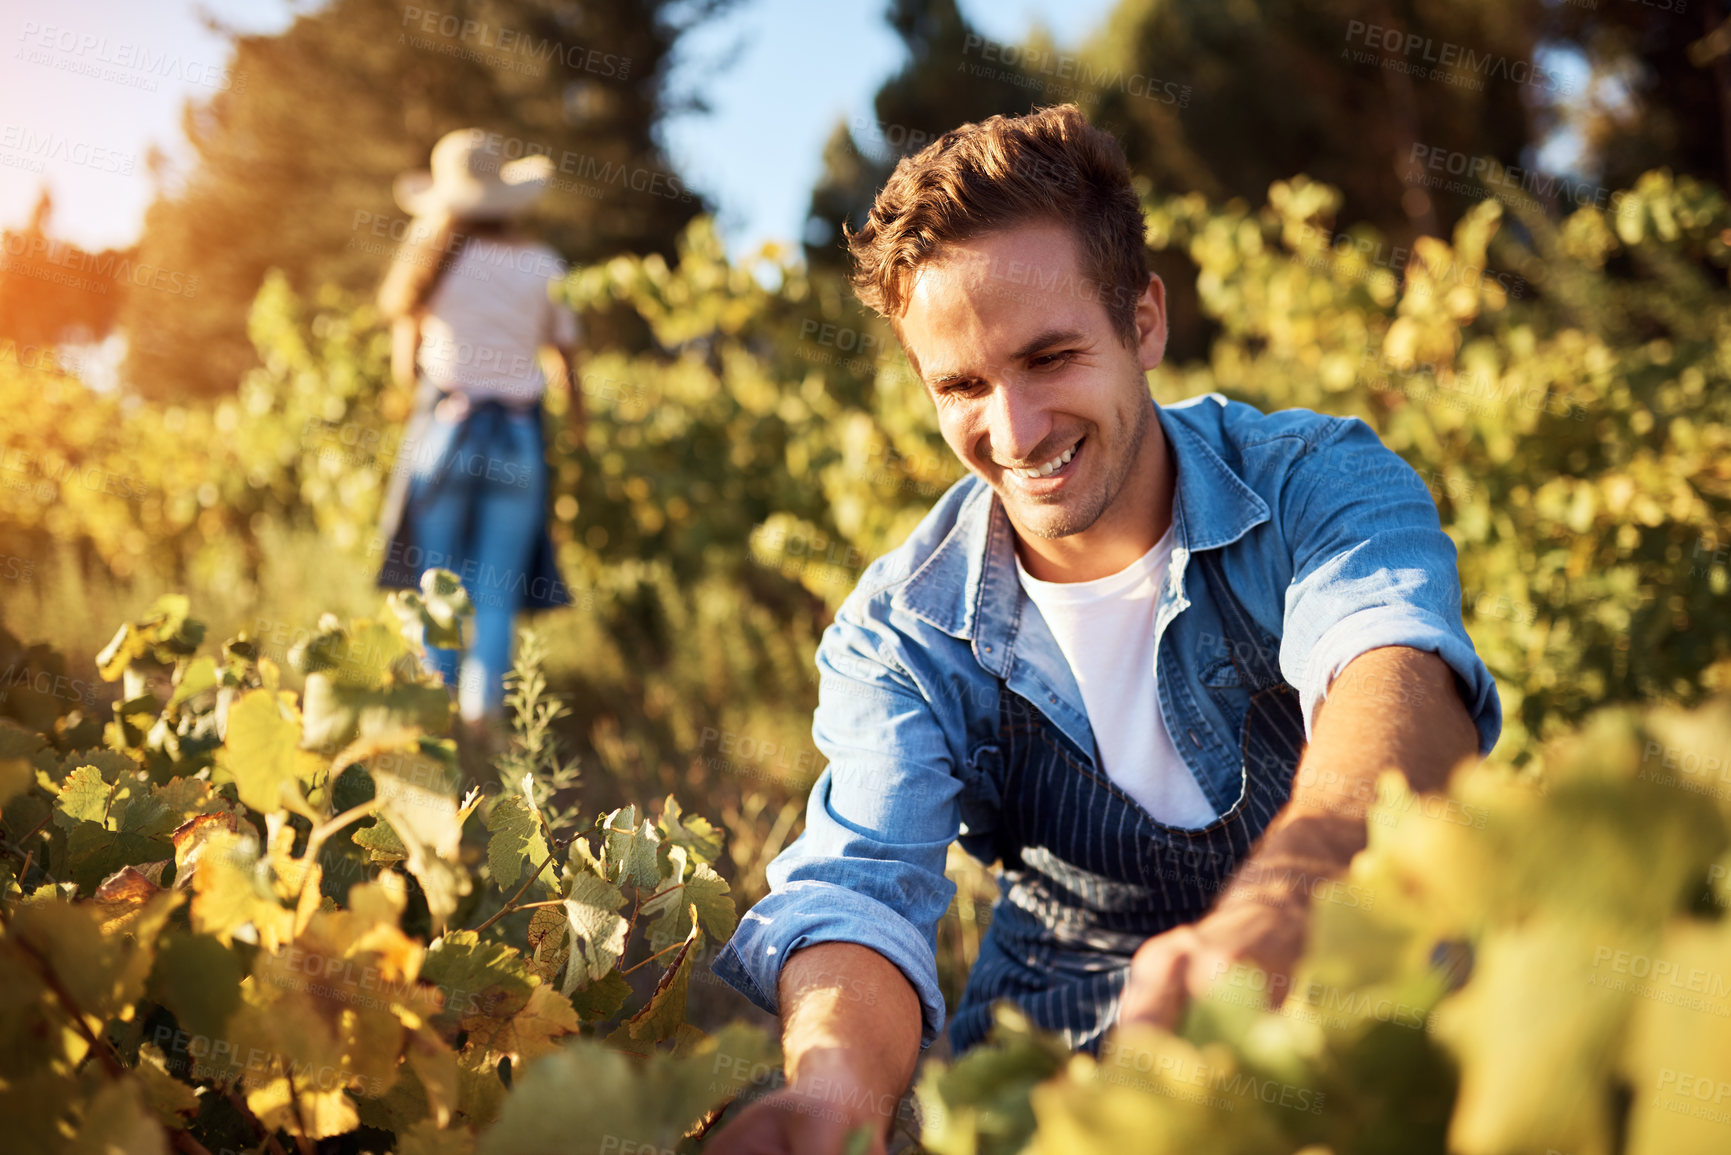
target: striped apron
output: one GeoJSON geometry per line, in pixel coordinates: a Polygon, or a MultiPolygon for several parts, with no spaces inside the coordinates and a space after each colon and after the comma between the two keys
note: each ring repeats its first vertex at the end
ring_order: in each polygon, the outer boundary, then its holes
{"type": "Polygon", "coordinates": [[[995,1000],[1010,999],[1040,1027],[1059,1033],[1072,1048],[1094,1052],[1116,1018],[1133,951],[1154,935],[1201,918],[1288,796],[1305,739],[1299,697],[1278,671],[1279,639],[1263,631],[1229,589],[1216,549],[1191,555],[1200,563],[1242,685],[1196,688],[1217,696],[1226,718],[1242,716],[1243,769],[1239,799],[1211,825],[1194,831],[1163,825],[1128,796],[1029,701],[1000,684],[997,743],[974,754],[1002,800],[993,847],[1002,864],[991,922],[948,1031],[956,1055],[984,1039],[995,1000]]]}

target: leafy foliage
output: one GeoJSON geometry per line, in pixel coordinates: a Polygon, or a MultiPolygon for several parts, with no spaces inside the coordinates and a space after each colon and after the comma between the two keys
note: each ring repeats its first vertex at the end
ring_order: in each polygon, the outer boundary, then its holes
{"type": "Polygon", "coordinates": [[[684,1021],[686,991],[700,944],[730,934],[737,916],[727,885],[710,866],[723,844],[712,826],[667,798],[661,818],[639,817],[635,807],[553,825],[536,797],[538,772],[551,765],[569,788],[575,766],[560,766],[545,726],[559,705],[545,697],[539,647],[526,645],[516,671],[516,740],[500,771],[524,770],[515,792],[487,800],[476,786],[462,793],[445,691],[424,668],[423,640],[472,612],[447,571],[430,572],[421,591],[389,594],[380,617],[341,623],[328,614],[293,656],[307,694],[284,689],[281,670],[243,635],[225,643],[221,662],[198,653],[202,630],[183,598],[166,597],[140,620],[123,625],[99,661],[104,678],[129,682],[101,748],[61,750],[65,736],[4,726],[4,845],[18,856],[0,868],[0,1095],[29,1150],[75,1152],[96,1141],[129,1151],[161,1151],[176,1132],[212,1150],[333,1140],[369,1127],[398,1132],[400,1151],[543,1150],[550,1098],[576,1126],[568,1076],[621,1089],[585,1108],[607,1131],[671,1145],[767,1069],[774,1045],[758,1031],[738,1026],[712,1039],[684,1021]],[[636,1006],[630,975],[654,962],[662,978],[636,1006]],[[212,736],[192,747],[162,740],[170,732],[212,736]]]}
{"type": "Polygon", "coordinates": [[[1187,1151],[1371,1153],[1707,1152],[1723,1146],[1725,1122],[1705,1106],[1724,1078],[1731,1037],[1726,871],[1731,861],[1731,794],[1701,769],[1706,753],[1731,745],[1731,697],[1698,710],[1608,710],[1546,752],[1542,781],[1496,758],[1460,773],[1446,796],[1414,797],[1396,772],[1386,772],[1369,819],[1370,845],[1356,857],[1340,892],[1352,900],[1318,904],[1312,915],[1310,949],[1279,1010],[1267,1010],[1267,978],[1254,970],[1230,972],[1191,1010],[1179,1035],[1125,1028],[1110,1036],[1099,1057],[1067,1055],[1005,1008],[990,1042],[948,1068],[928,1064],[920,1086],[930,1150],[941,1152],[1187,1151]]]}

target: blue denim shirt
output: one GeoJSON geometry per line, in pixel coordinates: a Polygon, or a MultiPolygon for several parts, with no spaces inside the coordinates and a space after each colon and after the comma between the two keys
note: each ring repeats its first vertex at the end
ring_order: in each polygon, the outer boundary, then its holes
{"type": "MultiPolygon", "coordinates": [[[[766,1012],[777,1013],[779,967],[792,952],[826,941],[867,945],[900,967],[923,1005],[922,1049],[944,1028],[945,1008],[935,972],[936,928],[956,892],[944,868],[952,840],[989,863],[989,835],[1002,804],[976,757],[993,739],[1002,684],[1031,703],[1085,756],[1096,749],[1080,692],[1064,656],[1016,577],[1011,526],[991,488],[971,474],[947,491],[904,544],[871,563],[825,633],[817,655],[820,691],[812,736],[829,763],[811,791],[804,832],[767,869],[772,892],[749,911],[711,969],[766,1012]]],[[[1437,653],[1453,668],[1485,754],[1500,735],[1501,709],[1494,681],[1463,629],[1456,555],[1424,482],[1361,421],[1295,409],[1269,413],[1213,394],[1154,409],[1176,466],[1173,548],[1155,622],[1157,682],[1162,719],[1215,811],[1231,809],[1245,787],[1243,756],[1235,729],[1201,689],[1236,677],[1212,598],[1186,573],[1195,551],[1218,549],[1237,598],[1279,644],[1280,675],[1299,692],[1307,741],[1331,674],[1367,650],[1397,644],[1437,653]]]]}

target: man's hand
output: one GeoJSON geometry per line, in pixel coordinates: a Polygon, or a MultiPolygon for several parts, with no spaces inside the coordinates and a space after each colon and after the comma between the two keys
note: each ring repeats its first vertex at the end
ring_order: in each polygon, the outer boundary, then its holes
{"type": "Polygon", "coordinates": [[[1226,888],[1215,910],[1197,922],[1152,938],[1134,955],[1120,1010],[1120,1022],[1141,1021],[1176,1029],[1188,999],[1202,994],[1236,963],[1253,963],[1268,973],[1271,1005],[1278,1006],[1304,948],[1311,896],[1345,872],[1354,854],[1366,845],[1365,814],[1375,795],[1375,779],[1385,768],[1401,769],[1416,792],[1443,790],[1452,769],[1477,751],[1478,732],[1459,695],[1453,670],[1436,654],[1396,645],[1369,650],[1348,664],[1334,680],[1314,719],[1313,737],[1300,762],[1288,805],[1274,817],[1259,843],[1226,888]]]}
{"type": "Polygon", "coordinates": [[[813,1094],[788,1086],[751,1104],[726,1126],[704,1150],[713,1155],[844,1155],[850,1135],[864,1127],[871,1135],[866,1151],[870,1155],[885,1155],[886,1149],[881,1127],[869,1119],[850,1120],[849,1113],[838,1108],[838,1102],[867,1093],[864,1085],[845,1086],[837,1083],[835,1090],[813,1094]]]}
{"type": "Polygon", "coordinates": [[[1306,917],[1302,906],[1278,907],[1247,900],[1222,906],[1194,924],[1184,925],[1149,939],[1134,955],[1119,1014],[1120,1023],[1145,1022],[1176,1031],[1188,1000],[1203,996],[1211,985],[1238,963],[1253,963],[1267,973],[1271,1008],[1279,1005],[1305,945],[1306,917]]]}
{"type": "Polygon", "coordinates": [[[784,1056],[789,1086],[747,1107],[704,1148],[711,1155],[843,1155],[849,1135],[863,1126],[872,1134],[871,1153],[883,1155],[885,1140],[913,1073],[921,1041],[922,1012],[917,995],[898,967],[870,948],[847,942],[824,942],[792,953],[780,971],[784,1056]]]}

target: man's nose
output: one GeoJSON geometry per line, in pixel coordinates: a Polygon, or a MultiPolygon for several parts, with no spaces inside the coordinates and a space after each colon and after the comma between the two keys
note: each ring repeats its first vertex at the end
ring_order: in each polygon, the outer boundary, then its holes
{"type": "Polygon", "coordinates": [[[987,427],[994,455],[1000,462],[1016,462],[1033,465],[1030,457],[1048,435],[1050,427],[1049,415],[1036,390],[1019,381],[999,382],[990,394],[987,427]]]}

